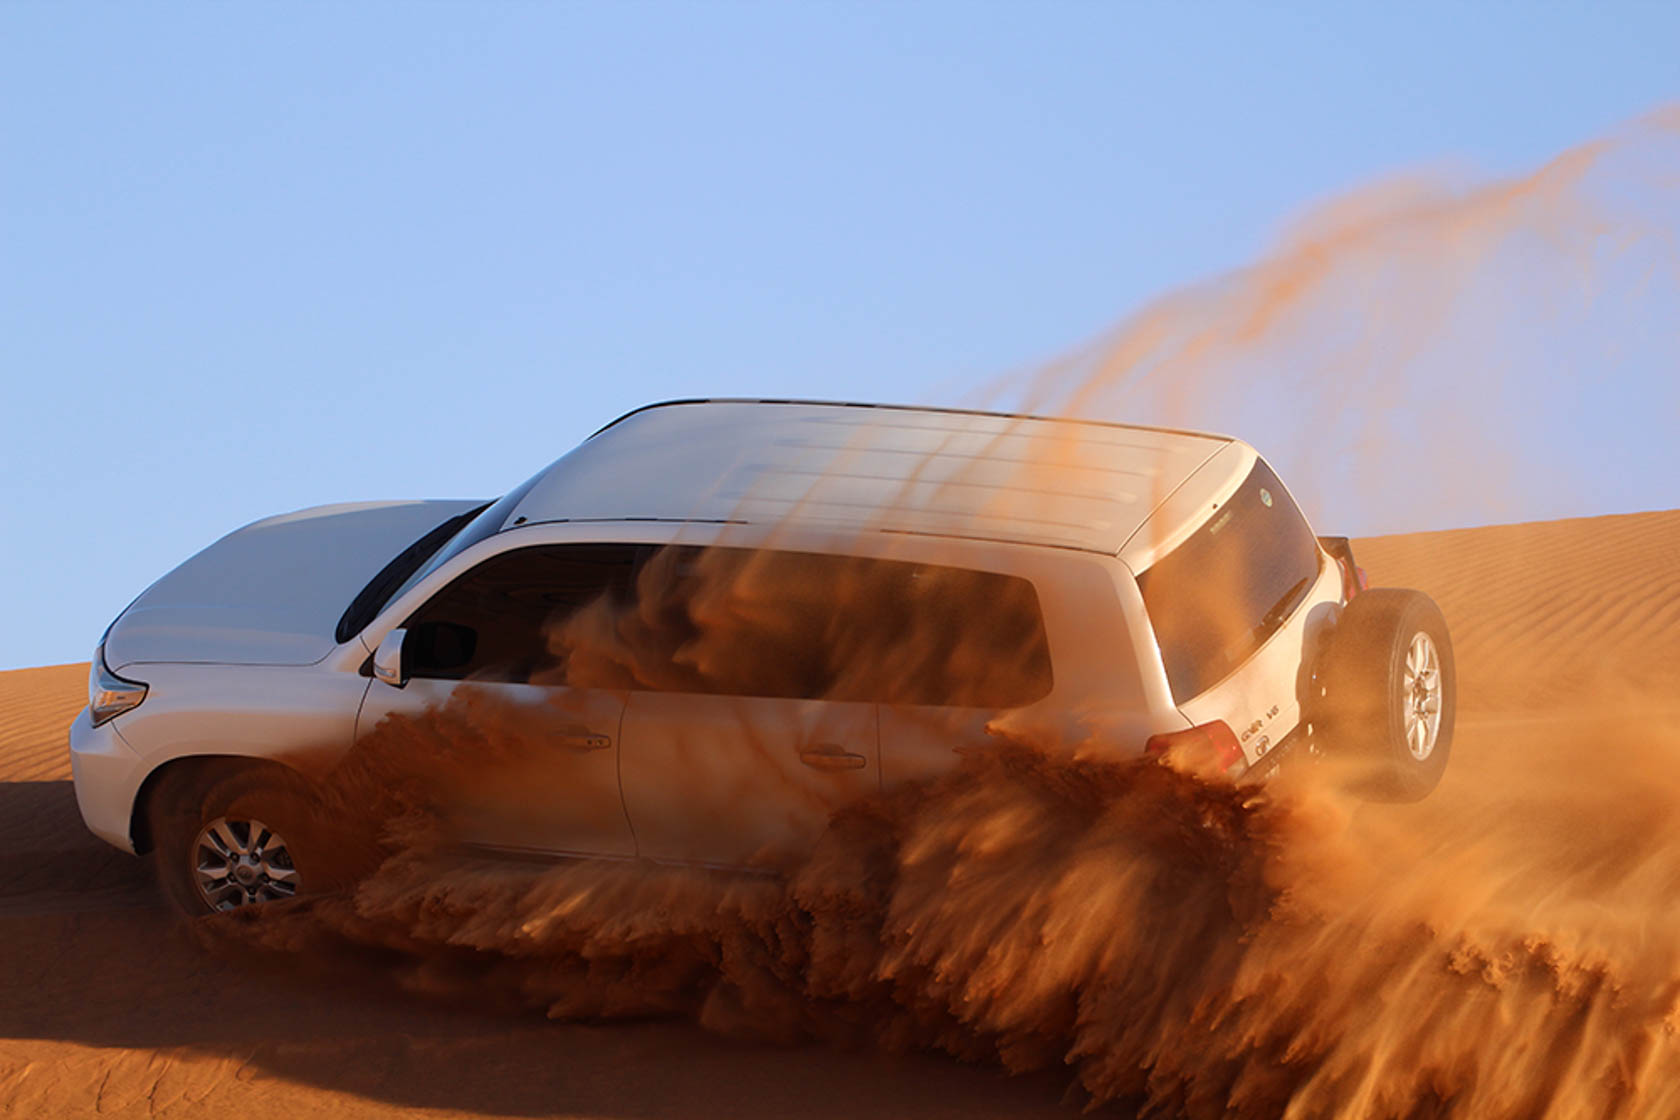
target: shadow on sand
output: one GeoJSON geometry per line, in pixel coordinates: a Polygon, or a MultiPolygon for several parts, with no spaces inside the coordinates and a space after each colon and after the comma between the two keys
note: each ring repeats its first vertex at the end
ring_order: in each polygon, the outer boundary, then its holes
{"type": "Polygon", "coordinates": [[[492,1009],[443,1005],[398,991],[379,969],[352,961],[328,962],[318,976],[279,971],[271,964],[221,959],[202,948],[162,904],[145,862],[109,849],[82,828],[69,781],[0,782],[0,1039],[68,1041],[119,1052],[105,1056],[115,1063],[128,1051],[212,1059],[220,1078],[280,1080],[297,1086],[295,1102],[281,1111],[308,1112],[311,1089],[353,1095],[373,1104],[507,1116],[588,1115],[620,1117],[691,1116],[1068,1116],[1077,1110],[1062,1101],[1066,1079],[1055,1075],[1016,1078],[934,1057],[893,1058],[811,1046],[782,1048],[723,1039],[685,1023],[568,1024],[492,1009]]]}

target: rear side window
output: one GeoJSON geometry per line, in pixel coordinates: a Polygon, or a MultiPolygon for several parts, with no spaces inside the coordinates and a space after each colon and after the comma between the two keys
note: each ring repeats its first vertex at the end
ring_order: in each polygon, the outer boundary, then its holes
{"type": "Polygon", "coordinates": [[[565,545],[524,549],[494,557],[445,588],[409,621],[413,675],[619,689],[991,708],[1018,707],[1043,698],[1052,687],[1049,653],[1038,598],[1031,583],[1018,577],[960,568],[792,551],[620,545],[565,545]]]}
{"type": "Polygon", "coordinates": [[[1183,703],[1225,678],[1271,637],[1301,602],[1319,573],[1320,553],[1306,520],[1266,463],[1258,461],[1246,480],[1194,535],[1137,577],[1175,699],[1183,703]]]}
{"type": "Polygon", "coordinates": [[[632,611],[613,611],[608,604],[579,613],[566,628],[573,678],[596,686],[770,697],[994,708],[1019,707],[1047,696],[1052,684],[1048,646],[1037,595],[1030,581],[998,573],[897,561],[789,551],[670,547],[653,554],[638,573],[632,611]]]}

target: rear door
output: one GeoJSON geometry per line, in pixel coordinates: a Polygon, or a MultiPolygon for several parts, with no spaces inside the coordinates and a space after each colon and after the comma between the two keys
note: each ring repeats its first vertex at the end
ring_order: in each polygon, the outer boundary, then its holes
{"type": "MultiPolygon", "coordinates": [[[[776,867],[809,851],[836,810],[880,788],[876,708],[870,696],[846,687],[841,675],[850,642],[835,607],[847,599],[846,558],[784,551],[670,547],[653,554],[637,579],[635,610],[593,650],[595,679],[627,688],[621,755],[625,800],[643,858],[711,865],[776,867]]],[[[599,639],[608,627],[588,627],[599,639]]]]}
{"type": "Polygon", "coordinates": [[[714,864],[773,866],[808,852],[838,809],[881,788],[885,775],[898,782],[947,769],[959,758],[954,748],[986,741],[985,723],[1001,711],[1035,703],[1049,694],[1052,684],[1045,630],[1033,584],[1015,576],[900,560],[785,551],[667,549],[650,561],[637,585],[638,668],[625,712],[622,755],[625,798],[643,857],[714,864]]]}
{"type": "Polygon", "coordinates": [[[921,564],[914,567],[902,625],[884,643],[883,660],[895,667],[879,692],[884,786],[934,778],[956,766],[964,750],[991,750],[997,744],[989,729],[1001,715],[1043,702],[1055,686],[1042,607],[1035,583],[1020,576],[956,566],[921,564]]]}
{"type": "Polygon", "coordinates": [[[811,851],[835,811],[880,787],[875,706],[777,697],[638,691],[630,695],[623,723],[625,800],[643,858],[717,866],[777,868],[811,851]]]}
{"type": "Polygon", "coordinates": [[[449,583],[406,619],[405,660],[410,680],[402,690],[374,681],[357,720],[358,739],[391,716],[419,720],[400,735],[398,747],[435,755],[412,761],[422,771],[442,762],[457,777],[447,799],[451,820],[460,840],[493,848],[602,856],[634,857],[637,845],[623,806],[618,774],[621,728],[625,705],[623,692],[572,685],[556,635],[583,609],[621,599],[629,586],[639,546],[588,543],[539,545],[510,550],[489,558],[449,583]]]}

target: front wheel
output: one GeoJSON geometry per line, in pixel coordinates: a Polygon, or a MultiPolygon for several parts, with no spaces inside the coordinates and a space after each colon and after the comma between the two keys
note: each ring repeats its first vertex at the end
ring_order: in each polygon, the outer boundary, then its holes
{"type": "Polygon", "coordinates": [[[1330,643],[1320,677],[1322,692],[1316,718],[1330,752],[1358,763],[1357,789],[1374,799],[1416,801],[1429,794],[1440,781],[1450,755],[1456,712],[1456,675],[1453,649],[1444,617],[1432,598],[1416,590],[1374,589],[1359,594],[1345,607],[1330,643]]]}
{"type": "Polygon", "coordinates": [[[167,776],[153,799],[150,822],[159,884],[177,909],[190,916],[242,909],[319,892],[340,878],[326,857],[330,851],[326,815],[302,778],[282,766],[258,763],[232,769],[222,766],[191,767],[167,776]]]}

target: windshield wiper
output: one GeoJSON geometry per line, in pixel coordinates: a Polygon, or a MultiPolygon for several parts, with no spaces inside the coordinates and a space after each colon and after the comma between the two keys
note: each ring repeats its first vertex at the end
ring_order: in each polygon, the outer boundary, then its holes
{"type": "Polygon", "coordinates": [[[394,557],[369,581],[347,607],[335,628],[335,639],[342,644],[371,622],[396,589],[451,538],[491,503],[486,504],[456,515],[424,534],[394,557]]]}
{"type": "Polygon", "coordinates": [[[1270,608],[1253,631],[1254,635],[1263,637],[1277,628],[1288,616],[1297,604],[1301,595],[1313,581],[1315,577],[1309,576],[1301,579],[1291,586],[1270,608]]]}

